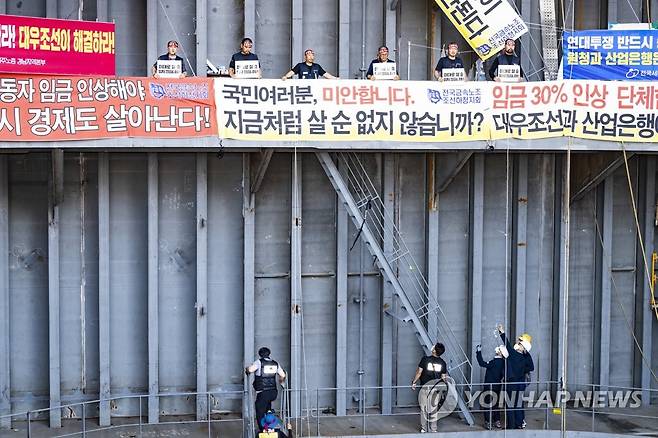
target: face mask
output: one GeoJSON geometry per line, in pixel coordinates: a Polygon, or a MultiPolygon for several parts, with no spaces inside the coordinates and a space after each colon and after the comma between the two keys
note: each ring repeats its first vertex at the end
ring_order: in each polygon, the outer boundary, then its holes
{"type": "Polygon", "coordinates": [[[522,353],[523,351],[523,347],[521,345],[517,344],[515,344],[514,347],[515,351],[520,352],[518,353],[522,353]]]}

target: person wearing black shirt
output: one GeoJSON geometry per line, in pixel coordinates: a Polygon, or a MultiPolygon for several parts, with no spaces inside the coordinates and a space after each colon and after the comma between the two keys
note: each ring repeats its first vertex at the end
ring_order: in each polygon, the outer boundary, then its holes
{"type": "MultiPolygon", "coordinates": [[[[231,60],[229,64],[229,76],[234,79],[235,75],[235,61],[258,61],[258,57],[255,53],[251,53],[253,45],[253,41],[249,38],[244,38],[241,42],[240,51],[232,55],[231,60]]],[[[263,76],[259,69],[259,78],[263,76]]]]}
{"type": "MultiPolygon", "coordinates": [[[[183,58],[177,56],[177,50],[179,46],[178,42],[174,40],[170,40],[167,44],[168,52],[158,57],[158,61],[176,61],[180,62],[181,66],[181,73],[179,77],[183,78],[187,76],[186,67],[183,58]]],[[[152,77],[158,78],[159,76],[157,72],[157,61],[152,65],[152,77]]]]}
{"type": "Polygon", "coordinates": [[[443,69],[454,68],[460,68],[464,69],[464,64],[461,58],[457,56],[458,52],[458,46],[456,42],[450,42],[448,45],[448,51],[447,56],[441,57],[438,62],[435,68],[434,73],[435,78],[441,81],[443,80],[442,73],[443,69]]]}
{"type": "Polygon", "coordinates": [[[271,404],[276,399],[278,394],[277,383],[277,376],[279,383],[283,383],[286,378],[286,373],[277,362],[270,358],[271,350],[266,347],[261,347],[258,352],[259,359],[245,368],[245,375],[255,374],[253,385],[257,394],[255,402],[256,419],[260,428],[261,426],[261,420],[271,408],[271,404]]]}
{"type": "Polygon", "coordinates": [[[502,325],[498,325],[498,329],[501,338],[504,342],[509,353],[509,357],[506,361],[506,373],[505,377],[507,394],[510,401],[514,403],[513,407],[507,411],[507,428],[518,429],[522,429],[526,427],[522,396],[527,386],[526,382],[529,375],[534,369],[534,363],[530,354],[531,346],[532,348],[530,335],[525,334],[518,338],[517,342],[512,346],[506,337],[502,325]]]}
{"type": "MultiPolygon", "coordinates": [[[[415,391],[417,382],[420,380],[421,385],[424,385],[435,380],[443,381],[448,376],[447,363],[440,357],[445,351],[445,346],[441,343],[436,343],[432,349],[431,356],[424,356],[420,361],[416,373],[412,382],[412,390],[415,391]]],[[[426,412],[421,412],[421,432],[426,432],[429,426],[432,432],[437,432],[437,427],[436,420],[430,421],[426,412]]]]}
{"type": "Polygon", "coordinates": [[[500,397],[500,384],[504,377],[505,371],[505,359],[510,355],[503,344],[495,348],[495,356],[492,360],[485,362],[482,356],[481,349],[481,345],[476,345],[476,357],[479,365],[486,369],[484,383],[489,385],[484,385],[484,390],[488,397],[488,403],[493,404],[492,408],[484,411],[485,424],[485,428],[490,429],[494,426],[501,428],[500,417],[500,412],[497,408],[498,401],[500,397]]]}
{"type": "MultiPolygon", "coordinates": [[[[379,63],[395,63],[395,61],[388,58],[389,50],[386,46],[381,46],[378,50],[378,56],[376,59],[372,60],[367,71],[366,75],[367,79],[371,80],[375,80],[376,78],[374,74],[374,69],[373,65],[379,63]]],[[[400,78],[396,71],[396,74],[393,79],[398,81],[400,78]]]]}
{"type": "Polygon", "coordinates": [[[507,38],[503,51],[495,58],[489,70],[489,75],[491,79],[498,82],[500,80],[498,76],[498,65],[518,65],[520,69],[519,82],[524,78],[524,74],[523,70],[520,66],[520,58],[515,53],[515,39],[507,38]]]}
{"type": "Polygon", "coordinates": [[[298,79],[317,79],[321,77],[329,79],[336,79],[338,78],[327,72],[318,64],[314,62],[314,51],[311,49],[307,49],[304,53],[305,61],[297,64],[281,78],[283,80],[290,79],[293,75],[297,75],[298,79]]]}

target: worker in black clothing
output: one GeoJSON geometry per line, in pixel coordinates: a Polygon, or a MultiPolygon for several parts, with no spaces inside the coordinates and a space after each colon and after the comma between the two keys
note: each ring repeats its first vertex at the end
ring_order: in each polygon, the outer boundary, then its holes
{"type": "MultiPolygon", "coordinates": [[[[441,343],[436,343],[432,349],[431,356],[424,356],[420,361],[416,373],[412,382],[412,390],[415,391],[417,382],[420,380],[421,385],[425,385],[429,382],[436,380],[444,380],[448,374],[447,363],[440,357],[445,351],[445,346],[441,343]]],[[[421,433],[427,432],[429,428],[433,432],[437,432],[437,422],[428,420],[429,414],[421,411],[421,433]]]]}
{"type": "MultiPolygon", "coordinates": [[[[387,46],[381,46],[378,50],[378,55],[376,59],[372,60],[366,73],[366,78],[370,80],[376,80],[377,78],[374,73],[374,65],[380,63],[395,63],[395,61],[388,58],[389,50],[387,46]]],[[[397,65],[395,75],[390,78],[396,81],[400,79],[399,75],[397,72],[397,65]]]]}
{"type": "Polygon", "coordinates": [[[515,39],[509,38],[505,41],[505,45],[503,50],[494,60],[489,70],[489,75],[491,79],[498,82],[500,79],[498,73],[498,65],[518,65],[520,74],[518,81],[521,81],[525,76],[520,64],[520,58],[515,53],[515,39]]]}
{"type": "Polygon", "coordinates": [[[299,79],[317,79],[323,77],[327,79],[337,79],[337,78],[324,70],[321,65],[314,62],[314,51],[311,49],[307,49],[304,53],[304,62],[298,63],[280,79],[284,80],[289,79],[296,74],[299,79]]]}
{"type": "Polygon", "coordinates": [[[177,55],[177,51],[179,47],[179,43],[174,40],[170,40],[167,44],[167,53],[159,56],[157,60],[152,66],[152,77],[158,78],[159,76],[157,72],[157,61],[172,61],[176,61],[180,63],[180,67],[181,73],[179,74],[179,78],[183,78],[187,76],[187,74],[184,59],[177,55]]]}
{"type": "Polygon", "coordinates": [[[435,68],[434,73],[435,78],[440,81],[443,81],[443,69],[448,69],[459,68],[464,69],[464,64],[461,58],[457,56],[458,52],[458,44],[455,42],[450,42],[448,45],[448,51],[447,56],[441,57],[438,62],[435,68]]]}
{"type": "MultiPolygon", "coordinates": [[[[232,78],[236,77],[236,67],[235,65],[236,61],[258,61],[258,56],[254,53],[251,52],[253,45],[253,41],[249,38],[243,38],[240,45],[240,51],[232,55],[231,60],[229,64],[229,76],[232,78]]],[[[262,77],[262,73],[259,67],[258,76],[259,78],[262,77]]]]}
{"type": "Polygon", "coordinates": [[[492,408],[484,412],[485,424],[485,428],[490,429],[494,427],[501,428],[500,417],[500,412],[496,406],[500,397],[500,384],[504,377],[505,371],[505,359],[508,359],[509,354],[505,346],[501,345],[495,348],[495,355],[493,359],[487,362],[484,362],[481,351],[481,345],[476,345],[476,356],[478,363],[481,367],[486,368],[484,384],[485,398],[485,403],[493,405],[492,408]]]}
{"type": "Polygon", "coordinates": [[[261,420],[265,415],[268,410],[271,410],[271,403],[276,399],[278,394],[277,385],[277,375],[281,384],[285,381],[286,374],[277,362],[270,358],[270,348],[263,347],[258,350],[259,359],[249,366],[245,367],[245,374],[248,376],[253,373],[255,377],[253,385],[257,394],[255,402],[256,418],[260,430],[262,430],[261,425],[261,420]]]}
{"type": "Polygon", "coordinates": [[[509,357],[506,361],[506,372],[505,379],[508,398],[515,404],[507,412],[507,423],[505,427],[515,429],[524,429],[526,426],[524,413],[522,396],[527,386],[529,375],[534,369],[534,363],[530,354],[531,347],[532,348],[530,335],[524,334],[518,338],[516,343],[512,346],[506,337],[502,325],[498,325],[498,330],[503,341],[509,353],[509,357]]]}

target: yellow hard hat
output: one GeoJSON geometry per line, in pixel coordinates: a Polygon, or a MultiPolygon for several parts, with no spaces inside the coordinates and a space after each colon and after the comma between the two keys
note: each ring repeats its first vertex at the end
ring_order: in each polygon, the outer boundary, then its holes
{"type": "Polygon", "coordinates": [[[532,341],[532,336],[526,333],[525,333],[521,335],[520,335],[518,339],[525,341],[529,343],[533,342],[532,341]]]}

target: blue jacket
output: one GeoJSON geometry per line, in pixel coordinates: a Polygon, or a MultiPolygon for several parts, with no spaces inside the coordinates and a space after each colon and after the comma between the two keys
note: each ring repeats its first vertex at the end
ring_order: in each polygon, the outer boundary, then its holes
{"type": "MultiPolygon", "coordinates": [[[[476,357],[478,362],[481,367],[486,368],[484,383],[494,383],[499,384],[502,380],[504,376],[505,365],[505,361],[503,358],[495,357],[488,362],[485,362],[482,357],[481,351],[476,351],[476,357]]],[[[500,385],[491,385],[491,387],[485,385],[483,389],[487,391],[491,389],[497,392],[500,388],[500,385]]]]}
{"type": "Polygon", "coordinates": [[[515,350],[503,332],[500,335],[509,353],[509,356],[506,361],[507,363],[507,369],[506,382],[526,382],[526,375],[533,371],[534,371],[534,363],[530,354],[528,353],[520,353],[515,350]]]}

